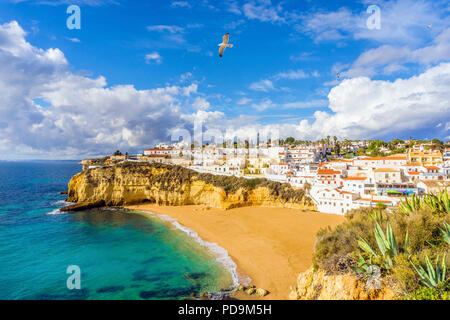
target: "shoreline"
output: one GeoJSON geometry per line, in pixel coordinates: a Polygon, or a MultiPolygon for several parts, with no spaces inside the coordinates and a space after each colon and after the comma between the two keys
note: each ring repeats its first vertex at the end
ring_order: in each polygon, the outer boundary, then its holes
{"type": "Polygon", "coordinates": [[[186,233],[187,236],[193,239],[213,255],[216,259],[224,268],[230,272],[233,282],[233,286],[230,291],[237,289],[241,281],[245,281],[246,275],[239,275],[236,263],[232,260],[227,251],[227,250],[219,246],[215,243],[209,242],[204,240],[192,229],[180,224],[177,220],[167,215],[144,210],[137,210],[133,212],[135,212],[146,217],[150,217],[152,219],[156,218],[164,222],[168,222],[176,229],[186,233]]]}
{"type": "MultiPolygon", "coordinates": [[[[240,284],[252,284],[269,291],[268,295],[261,299],[278,300],[288,299],[290,286],[295,285],[296,277],[312,265],[312,257],[316,231],[323,227],[336,225],[345,220],[343,216],[312,212],[303,212],[295,209],[264,207],[246,207],[224,210],[197,205],[181,206],[160,206],[153,204],[125,205],[126,209],[137,211],[141,214],[156,217],[166,216],[168,221],[176,227],[176,222],[183,228],[190,230],[204,243],[210,243],[224,249],[228,256],[236,265],[236,271],[240,284]],[[252,281],[244,283],[247,276],[252,281]]],[[[249,296],[238,292],[236,296],[240,299],[257,299],[255,295],[249,296]]]]}

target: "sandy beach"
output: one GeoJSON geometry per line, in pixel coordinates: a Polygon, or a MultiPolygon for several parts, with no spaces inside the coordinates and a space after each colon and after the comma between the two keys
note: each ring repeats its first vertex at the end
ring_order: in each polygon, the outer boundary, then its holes
{"type": "MultiPolygon", "coordinates": [[[[271,292],[264,299],[287,299],[290,286],[294,285],[298,274],[311,267],[313,250],[316,232],[321,228],[329,225],[333,226],[340,223],[345,219],[341,216],[312,212],[302,212],[298,210],[282,208],[250,207],[238,208],[227,211],[199,206],[160,206],[149,204],[130,206],[126,208],[141,211],[149,211],[159,214],[165,214],[175,219],[181,224],[197,232],[203,240],[216,243],[227,250],[230,256],[237,265],[240,278],[250,277],[254,285],[265,289],[271,292]]],[[[247,298],[242,295],[238,298],[247,298]]]]}

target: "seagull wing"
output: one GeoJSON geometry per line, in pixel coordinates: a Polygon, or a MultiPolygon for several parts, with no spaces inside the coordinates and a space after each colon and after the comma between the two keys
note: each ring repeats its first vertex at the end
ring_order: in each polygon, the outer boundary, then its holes
{"type": "Polygon", "coordinates": [[[229,33],[228,33],[224,35],[223,38],[223,43],[226,44],[228,43],[229,39],[229,33]]]}
{"type": "Polygon", "coordinates": [[[225,49],[226,47],[225,46],[221,46],[219,49],[219,56],[222,57],[225,49]]]}

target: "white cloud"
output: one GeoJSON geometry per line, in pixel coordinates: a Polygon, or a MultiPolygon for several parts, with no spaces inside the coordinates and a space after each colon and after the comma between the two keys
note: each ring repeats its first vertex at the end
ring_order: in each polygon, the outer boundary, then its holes
{"type": "Polygon", "coordinates": [[[251,1],[243,5],[242,9],[245,16],[249,19],[255,19],[264,22],[278,23],[282,23],[286,22],[281,5],[276,6],[272,5],[271,0],[257,0],[255,1],[251,1]]]}
{"type": "Polygon", "coordinates": [[[292,108],[294,109],[313,108],[324,107],[328,105],[328,101],[326,100],[314,100],[310,101],[300,101],[296,102],[284,103],[280,105],[281,108],[288,109],[292,108]]]}
{"type": "Polygon", "coordinates": [[[3,155],[22,157],[30,156],[75,157],[86,155],[106,154],[117,149],[129,150],[133,148],[140,150],[150,144],[166,139],[170,128],[186,124],[180,111],[182,106],[188,102],[190,96],[197,93],[197,84],[182,86],[169,86],[146,90],[137,90],[133,85],[121,85],[108,87],[105,77],[90,78],[72,73],[64,54],[58,49],[52,48],[45,50],[34,47],[25,40],[25,31],[14,21],[0,25],[0,95],[2,99],[0,106],[0,150],[3,155]]]}
{"type": "Polygon", "coordinates": [[[237,28],[245,23],[245,20],[243,19],[242,19],[228,23],[224,25],[224,29],[229,30],[233,30],[237,28]]]}
{"type": "Polygon", "coordinates": [[[394,1],[378,1],[376,4],[380,7],[381,25],[381,29],[368,29],[366,23],[367,19],[370,15],[365,11],[371,3],[366,2],[364,7],[359,11],[352,12],[349,8],[341,8],[336,11],[328,12],[321,11],[308,14],[303,16],[301,24],[296,26],[297,32],[308,34],[313,38],[315,42],[330,41],[338,41],[346,39],[365,39],[385,44],[416,44],[424,43],[434,36],[434,32],[438,32],[449,26],[448,20],[443,13],[440,2],[426,1],[400,0],[394,1]],[[433,30],[431,31],[425,26],[433,24],[433,30]]]}
{"type": "Polygon", "coordinates": [[[394,72],[405,70],[403,64],[410,63],[415,63],[421,65],[427,65],[444,61],[448,61],[450,54],[450,28],[447,28],[436,37],[429,45],[416,49],[411,49],[407,46],[403,46],[383,45],[377,48],[368,50],[362,53],[351,66],[349,70],[346,71],[342,74],[349,77],[360,76],[371,76],[378,73],[385,74],[390,74],[394,72]]]}
{"type": "Polygon", "coordinates": [[[291,55],[290,58],[290,60],[294,62],[300,61],[304,61],[308,60],[312,58],[312,52],[303,52],[295,55],[291,55]]]}
{"type": "Polygon", "coordinates": [[[257,82],[255,82],[250,85],[250,89],[257,91],[260,91],[267,92],[275,89],[272,81],[267,79],[264,79],[257,82]]]}
{"type": "MultiPolygon", "coordinates": [[[[433,128],[450,114],[450,63],[443,63],[429,69],[422,74],[405,79],[398,79],[392,82],[388,81],[372,80],[366,77],[360,77],[344,80],[330,91],[328,98],[328,106],[331,111],[316,111],[312,120],[303,119],[297,124],[268,125],[252,124],[238,125],[231,120],[227,121],[227,133],[231,136],[243,137],[255,135],[259,132],[263,136],[282,137],[293,136],[297,138],[314,140],[329,135],[335,135],[341,138],[373,138],[390,135],[410,134],[410,130],[416,130],[433,128]]],[[[251,106],[258,110],[266,110],[270,108],[286,108],[290,104],[277,104],[268,99],[251,106]]],[[[317,101],[292,103],[291,107],[314,107],[319,105],[326,106],[327,101],[317,99],[317,101]]],[[[450,122],[446,122],[446,130],[450,129],[450,122]]]]}
{"type": "Polygon", "coordinates": [[[343,39],[348,36],[348,33],[357,28],[358,23],[350,10],[345,8],[341,8],[337,11],[333,12],[322,12],[312,13],[304,17],[302,24],[295,27],[297,31],[311,35],[316,42],[327,41],[335,41],[343,39]]]}
{"type": "Polygon", "coordinates": [[[162,62],[162,58],[158,52],[151,52],[153,53],[146,54],[145,59],[146,63],[148,64],[152,62],[155,62],[157,64],[161,64],[162,62]]]}
{"type": "Polygon", "coordinates": [[[268,109],[272,107],[273,107],[273,102],[269,99],[265,99],[265,100],[259,103],[256,103],[252,104],[252,108],[253,108],[259,111],[263,111],[268,109]]]}
{"type": "Polygon", "coordinates": [[[328,101],[326,100],[299,101],[280,103],[275,103],[269,99],[265,99],[258,103],[252,103],[251,107],[259,111],[263,111],[269,109],[299,109],[312,108],[325,107],[328,105],[328,101]]]}
{"type": "Polygon", "coordinates": [[[294,80],[303,79],[313,77],[318,77],[320,76],[318,72],[316,71],[311,72],[313,73],[308,73],[300,69],[296,69],[298,70],[290,70],[276,74],[274,77],[277,80],[283,79],[294,80]]]}
{"type": "Polygon", "coordinates": [[[210,108],[211,106],[209,102],[205,99],[201,97],[197,97],[194,101],[193,103],[193,107],[198,110],[205,110],[210,108]]]}
{"type": "Polygon", "coordinates": [[[193,76],[194,75],[190,72],[186,72],[186,73],[180,75],[180,82],[183,83],[192,78],[193,76]]]}
{"type": "Polygon", "coordinates": [[[241,16],[242,12],[239,7],[239,5],[237,1],[230,1],[226,4],[228,4],[227,11],[241,16]]]}
{"type": "Polygon", "coordinates": [[[66,38],[70,41],[76,43],[81,43],[81,40],[77,38],[66,38]]]}
{"type": "Polygon", "coordinates": [[[244,97],[240,99],[237,103],[238,105],[242,105],[250,103],[252,100],[252,99],[244,97]]]}
{"type": "Polygon", "coordinates": [[[296,128],[297,133],[302,137],[324,136],[328,134],[332,134],[344,137],[373,137],[393,133],[398,133],[413,129],[427,128],[448,117],[450,110],[450,63],[444,63],[429,69],[422,74],[406,79],[398,79],[393,82],[371,80],[365,77],[361,77],[345,80],[331,90],[328,96],[331,113],[320,111],[314,112],[315,121],[311,123],[305,120],[300,123],[296,128]]]}
{"type": "Polygon", "coordinates": [[[201,124],[205,128],[219,128],[224,129],[223,125],[226,121],[226,117],[225,114],[219,111],[211,111],[199,110],[195,113],[189,114],[185,114],[181,115],[181,118],[192,124],[197,123],[201,124]]]}
{"type": "Polygon", "coordinates": [[[171,7],[180,7],[189,8],[191,7],[189,3],[186,1],[174,1],[171,3],[171,7]]]}
{"type": "Polygon", "coordinates": [[[114,5],[120,4],[120,0],[38,0],[40,1],[32,0],[9,0],[9,2],[16,3],[26,2],[30,2],[32,1],[40,5],[48,5],[52,6],[65,5],[69,5],[92,6],[103,6],[107,5],[116,4],[114,5]]]}
{"type": "Polygon", "coordinates": [[[184,28],[174,25],[154,25],[150,26],[147,26],[147,30],[151,31],[162,32],[166,32],[174,34],[176,33],[180,33],[184,32],[184,28]]]}

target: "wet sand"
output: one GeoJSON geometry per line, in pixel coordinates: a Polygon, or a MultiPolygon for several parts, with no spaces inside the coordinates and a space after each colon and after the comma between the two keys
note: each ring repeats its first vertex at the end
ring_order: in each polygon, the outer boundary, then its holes
{"type": "MultiPolygon", "coordinates": [[[[158,214],[163,214],[175,219],[181,224],[197,232],[203,240],[216,243],[227,251],[238,267],[238,274],[241,281],[245,280],[247,276],[251,278],[251,284],[266,289],[271,293],[263,299],[287,299],[291,286],[295,285],[297,275],[311,267],[316,232],[323,227],[336,225],[344,221],[343,216],[313,212],[303,212],[299,210],[283,208],[251,207],[246,207],[227,210],[223,210],[201,206],[159,206],[151,204],[134,205],[126,208],[143,212],[148,211],[158,214]]],[[[237,297],[241,299],[252,298],[242,294],[237,297]]]]}

